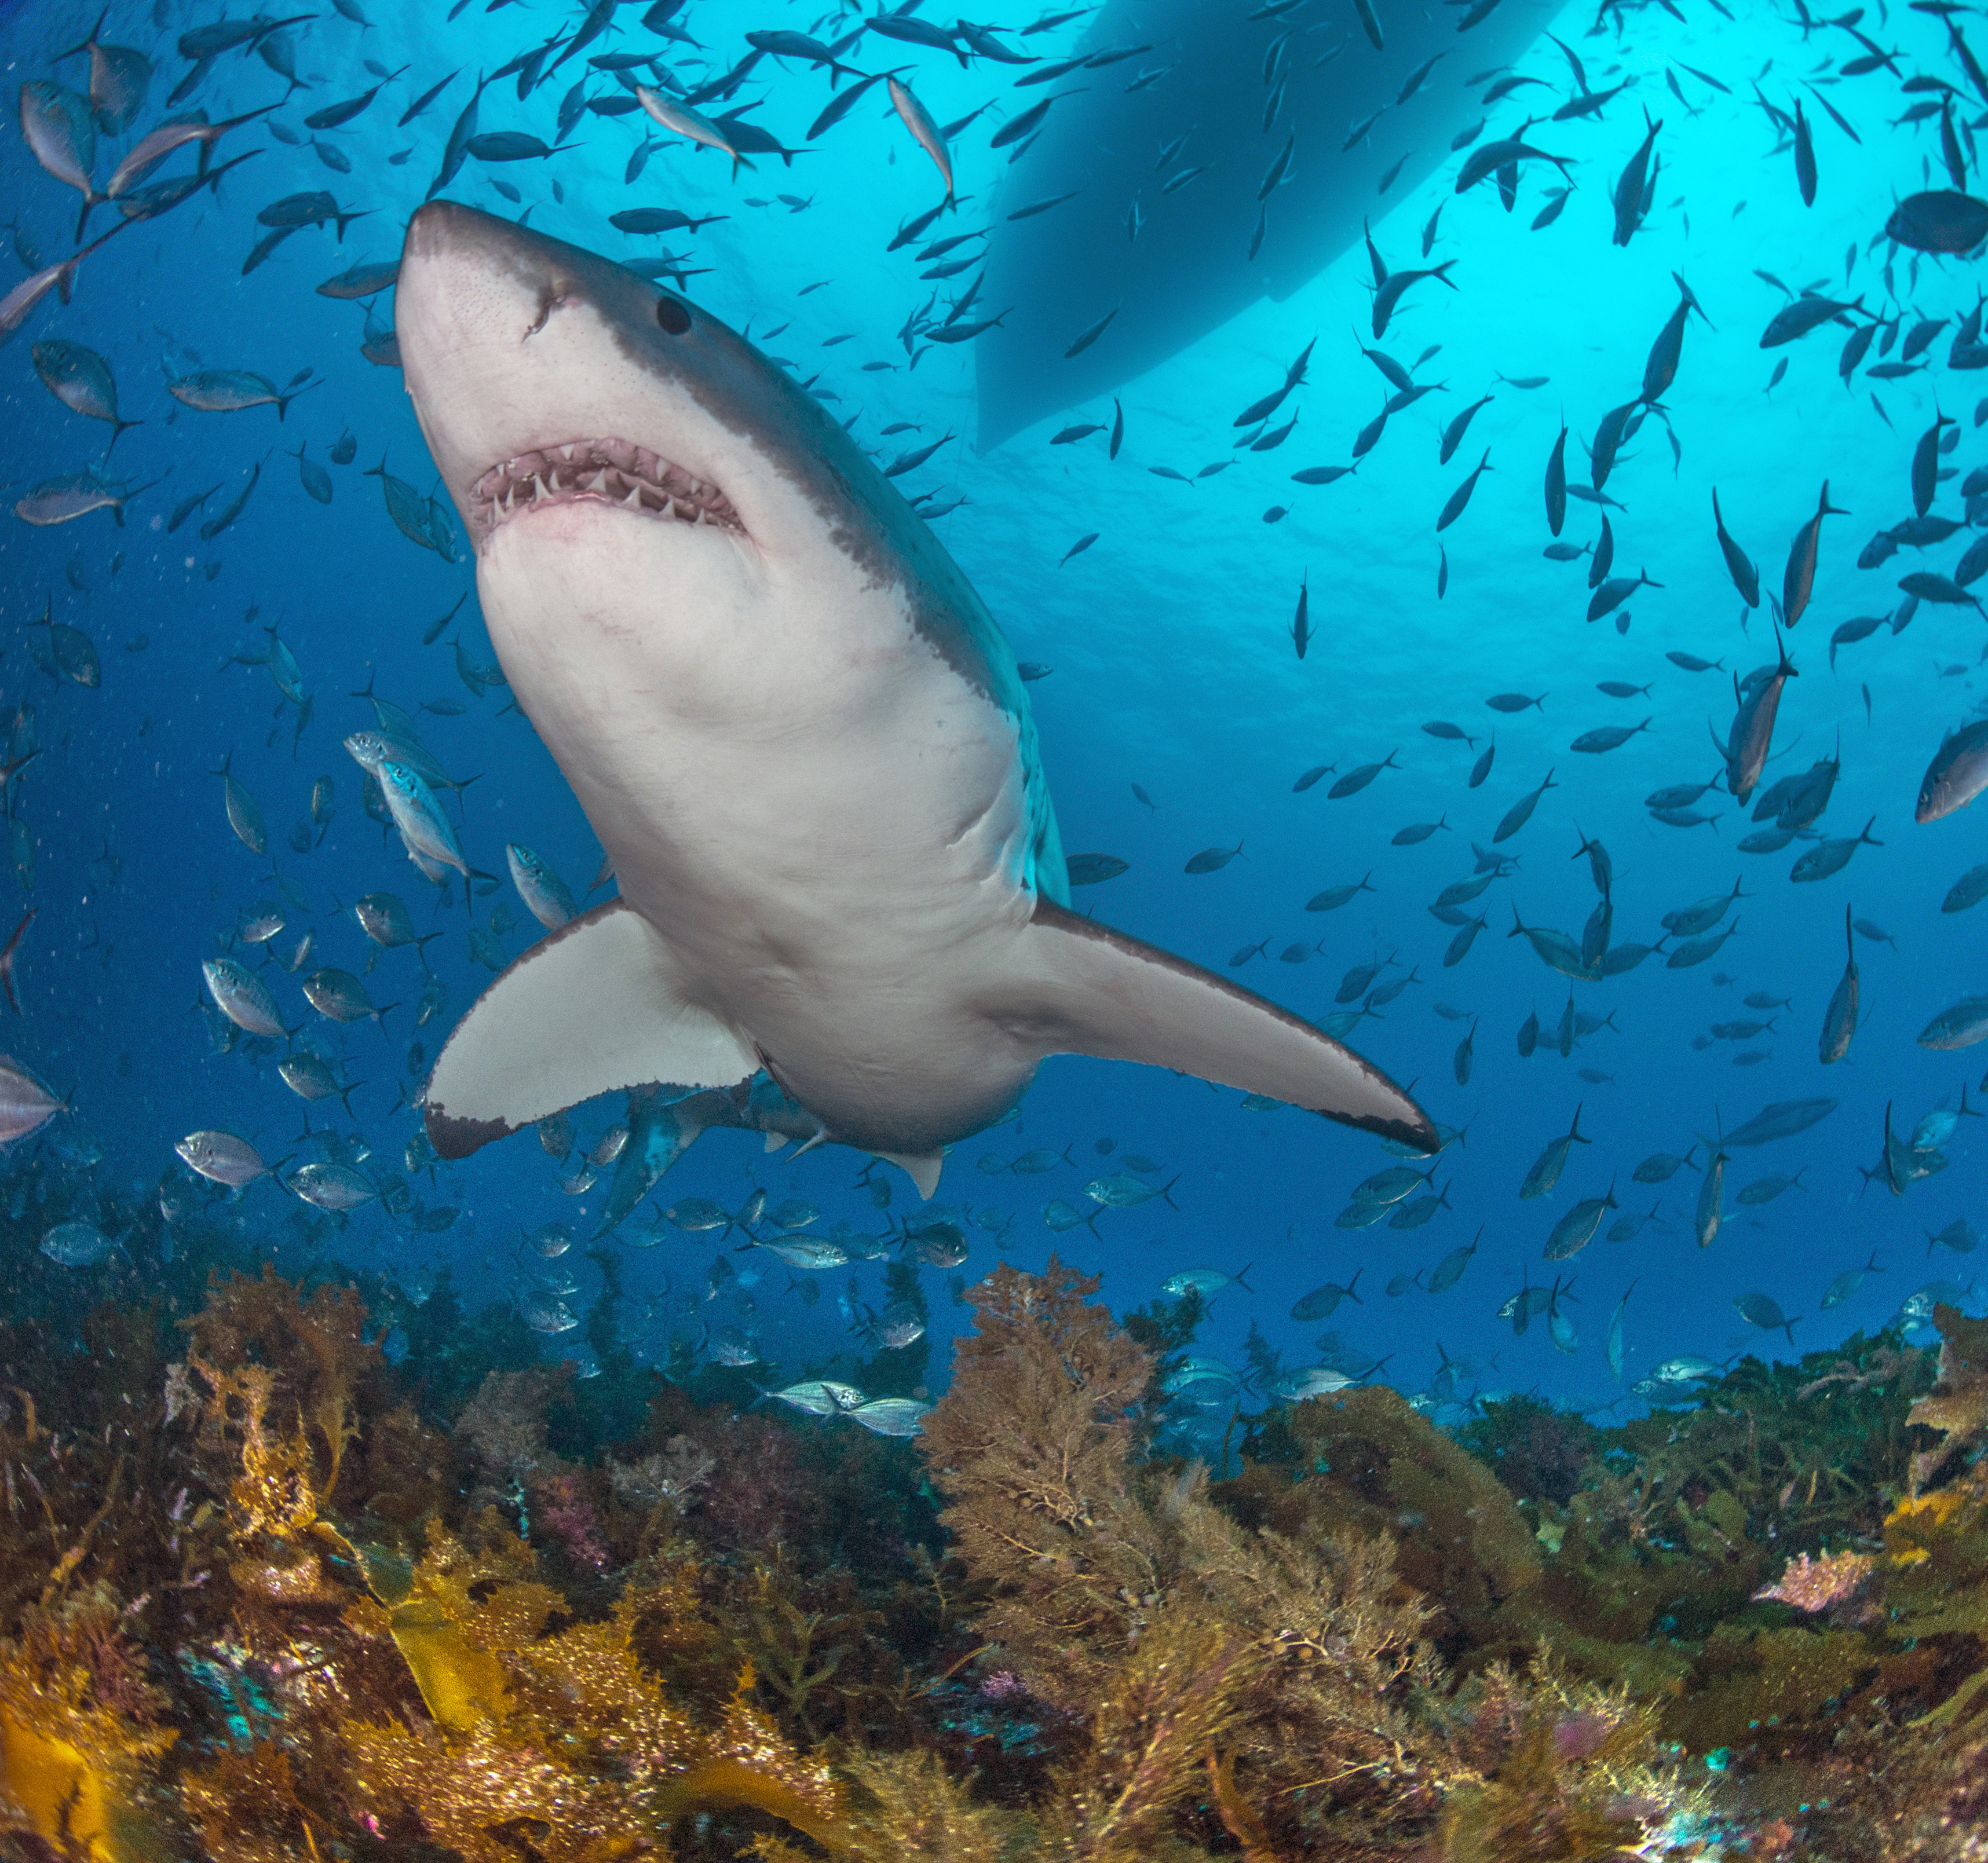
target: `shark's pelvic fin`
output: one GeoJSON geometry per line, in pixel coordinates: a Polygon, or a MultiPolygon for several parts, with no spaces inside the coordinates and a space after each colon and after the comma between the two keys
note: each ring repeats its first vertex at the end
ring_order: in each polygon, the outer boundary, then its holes
{"type": "Polygon", "coordinates": [[[427,1132],[438,1155],[462,1158],[505,1134],[600,1094],[658,1082],[689,1088],[728,1087],[749,1078],[760,1065],[756,1052],[732,1030],[684,998],[680,964],[669,944],[643,917],[617,899],[577,917],[524,953],[495,979],[454,1031],[438,1060],[424,1098],[427,1132]]]}
{"type": "Polygon", "coordinates": [[[1360,1057],[1297,1016],[1180,957],[1040,899],[1022,946],[1024,956],[1017,987],[990,1000],[989,1010],[1017,1040],[1046,1054],[1072,1052],[1163,1066],[1312,1110],[1330,1119],[1434,1152],[1439,1141],[1428,1118],[1408,1094],[1360,1057]]]}
{"type": "Polygon", "coordinates": [[[923,1153],[876,1153],[875,1156],[904,1169],[913,1180],[922,1198],[928,1200],[937,1190],[943,1165],[943,1153],[937,1151],[923,1153]]]}

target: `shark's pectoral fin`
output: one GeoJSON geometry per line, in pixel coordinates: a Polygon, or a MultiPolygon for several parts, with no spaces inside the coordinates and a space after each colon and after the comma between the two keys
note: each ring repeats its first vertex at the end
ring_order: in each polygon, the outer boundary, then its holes
{"type": "Polygon", "coordinates": [[[496,977],[452,1034],[438,1060],[424,1097],[428,1138],[440,1156],[459,1159],[524,1126],[602,1093],[658,1082],[689,1088],[729,1086],[751,1078],[760,1065],[755,1051],[732,1030],[685,999],[681,964],[669,944],[643,917],[618,899],[576,918],[529,950],[496,977]]]}
{"type": "Polygon", "coordinates": [[[1041,900],[1023,941],[1021,981],[989,1003],[1013,1038],[1044,1053],[1073,1052],[1161,1065],[1313,1110],[1329,1118],[1433,1152],[1439,1141],[1428,1119],[1405,1092],[1360,1057],[1297,1016],[1187,960],[1041,900]]]}
{"type": "Polygon", "coordinates": [[[943,1163],[943,1153],[937,1151],[925,1153],[876,1153],[873,1155],[904,1170],[912,1179],[922,1199],[929,1200],[935,1191],[940,1180],[943,1163]]]}

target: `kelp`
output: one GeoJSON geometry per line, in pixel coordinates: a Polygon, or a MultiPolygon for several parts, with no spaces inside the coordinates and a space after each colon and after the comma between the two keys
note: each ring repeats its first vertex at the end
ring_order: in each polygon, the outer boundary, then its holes
{"type": "Polygon", "coordinates": [[[975,1335],[957,1344],[952,1385],[925,1424],[920,1446],[949,1505],[941,1517],[966,1565],[994,1588],[985,1628],[1007,1650],[1035,1693],[1065,1704],[1087,1699],[1144,1628],[1167,1555],[1158,1523],[1132,1492],[1134,1417],[1152,1370],[1150,1357],[1117,1328],[1107,1309],[1084,1301],[1098,1285],[1053,1260],[1040,1278],[1001,1266],[969,1296],[978,1316],[975,1335]]]}
{"type": "MultiPolygon", "coordinates": [[[[266,1263],[259,1281],[238,1274],[215,1284],[201,1313],[183,1324],[188,1335],[187,1365],[205,1380],[213,1394],[203,1412],[204,1433],[218,1442],[238,1426],[255,1433],[274,1408],[294,1480],[327,1502],[334,1493],[347,1445],[358,1435],[358,1395],[372,1387],[380,1358],[377,1345],[365,1336],[366,1310],[354,1289],[320,1285],[307,1301],[266,1263]]],[[[260,1443],[244,1467],[268,1465],[269,1452],[260,1443]]],[[[279,1511],[289,1504],[272,1494],[245,1506],[267,1504],[279,1511]]]]}
{"type": "Polygon", "coordinates": [[[980,1622],[998,1642],[985,1659],[1009,1665],[1076,1719],[1080,1743],[1033,1812],[1050,1854],[1119,1858],[1152,1854],[1162,1835],[1238,1842],[1260,1858],[1499,1855],[1499,1832],[1516,1822],[1562,1833],[1526,1855],[1576,1857],[1594,1828],[1628,1843],[1682,1803],[1675,1780],[1657,1766],[1653,1716],[1614,1696],[1587,1709],[1607,1726],[1607,1759],[1643,1769],[1591,1788],[1576,1777],[1596,1754],[1539,1743],[1530,1730],[1564,1718],[1564,1694],[1536,1700],[1534,1683],[1498,1665],[1459,1693],[1439,1644],[1488,1647],[1499,1612],[1540,1583],[1542,1555],[1515,1500],[1486,1468],[1388,1390],[1367,1389],[1299,1405],[1251,1439],[1254,1466],[1211,1490],[1204,1469],[1136,1462],[1151,1362],[1087,1297],[1097,1285],[1053,1261],[1041,1278],[1002,1268],[972,1294],[981,1329],[958,1351],[953,1386],[928,1423],[923,1446],[962,1562],[993,1596],[980,1622]]]}
{"type": "Polygon", "coordinates": [[[1988,1321],[1969,1320],[1956,1308],[1941,1303],[1935,1307],[1933,1319],[1942,1339],[1933,1390],[1914,1404],[1908,1416],[1912,1425],[1939,1433],[1939,1443],[1912,1457],[1910,1472],[1912,1491],[1917,1495],[1936,1485],[1963,1458],[1978,1455],[1988,1434],[1988,1321]]]}
{"type": "Polygon", "coordinates": [[[1540,1585],[1543,1560],[1533,1528],[1492,1469],[1433,1426],[1393,1389],[1375,1385],[1312,1399],[1273,1415],[1252,1436],[1246,1452],[1254,1466],[1222,1490],[1225,1502],[1246,1521],[1289,1534],[1350,1531],[1393,1538],[1399,1576],[1435,1613],[1427,1632],[1447,1657],[1479,1652],[1487,1659],[1530,1636],[1502,1621],[1514,1600],[1540,1585]]]}
{"type": "Polygon", "coordinates": [[[144,1863],[164,1855],[158,1822],[145,1801],[149,1763],[172,1746],[177,1733],[161,1723],[167,1699],[146,1677],[143,1653],[123,1631],[120,1601],[100,1588],[29,1609],[15,1638],[0,1641],[0,1831],[29,1831],[61,1854],[99,1863],[144,1863]]]}
{"type": "Polygon", "coordinates": [[[1754,1532],[1771,1525],[1777,1542],[1813,1551],[1827,1541],[1877,1531],[1892,1498],[1906,1485],[1915,1442],[1912,1405],[1932,1380],[1931,1355],[1904,1345],[1895,1334],[1853,1336],[1838,1349],[1773,1365],[1750,1357],[1694,1392],[1688,1406],[1662,1408],[1599,1434],[1598,1459],[1635,1485],[1649,1532],[1662,1537],[1685,1510],[1702,1510],[1711,1493],[1729,1493],[1754,1532]]]}
{"type": "Polygon", "coordinates": [[[834,1849],[852,1846],[843,1786],[826,1764],[796,1753],[751,1702],[752,1672],[745,1671],[721,1719],[708,1725],[668,1695],[635,1655],[634,1623],[645,1606],[639,1590],[625,1594],[610,1618],[538,1635],[556,1600],[528,1581],[509,1581],[455,1595],[468,1605],[422,1652],[431,1688],[445,1705],[435,1727],[347,1722],[342,1731],[354,1755],[362,1815],[416,1821],[425,1835],[477,1863],[511,1863],[521,1834],[548,1863],[584,1863],[654,1848],[671,1824],[715,1807],[747,1807],[772,1816],[834,1849]]]}

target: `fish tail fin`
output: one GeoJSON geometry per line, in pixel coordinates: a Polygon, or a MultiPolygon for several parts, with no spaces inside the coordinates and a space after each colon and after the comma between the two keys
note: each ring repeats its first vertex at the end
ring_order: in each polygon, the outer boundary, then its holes
{"type": "Polygon", "coordinates": [[[1246,1282],[1246,1274],[1254,1265],[1253,1261],[1245,1264],[1242,1268],[1230,1277],[1232,1282],[1253,1293],[1256,1291],[1246,1282]]]}
{"type": "Polygon", "coordinates": [[[89,35],[81,42],[55,55],[54,62],[59,62],[94,49],[110,10],[110,5],[106,4],[100,15],[89,35]]]}
{"type": "Polygon", "coordinates": [[[141,420],[127,420],[118,419],[113,422],[113,430],[110,441],[106,444],[104,457],[106,460],[118,437],[125,431],[146,424],[141,420]]]}

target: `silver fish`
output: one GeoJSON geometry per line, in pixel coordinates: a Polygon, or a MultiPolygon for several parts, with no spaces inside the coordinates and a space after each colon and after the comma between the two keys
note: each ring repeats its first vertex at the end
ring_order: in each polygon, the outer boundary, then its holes
{"type": "Polygon", "coordinates": [[[1269,1387],[1269,1395],[1283,1402],[1299,1402],[1312,1397],[1328,1395],[1347,1388],[1356,1381],[1337,1367],[1320,1365],[1306,1368],[1282,1376],[1269,1387]]]}
{"type": "Polygon", "coordinates": [[[66,86],[51,79],[32,79],[22,85],[19,100],[22,134],[42,167],[55,178],[78,190],[84,196],[75,235],[79,241],[90,209],[107,197],[96,191],[91,176],[96,150],[96,127],[88,100],[66,86]]]}
{"type": "Polygon", "coordinates": [[[189,1167],[202,1176],[232,1188],[241,1188],[271,1170],[253,1146],[230,1132],[205,1129],[189,1134],[176,1142],[173,1149],[189,1167]]]}
{"type": "Polygon", "coordinates": [[[1963,999],[1936,1016],[1916,1038],[1920,1046],[1947,1051],[1970,1046],[1988,1038],[1988,997],[1963,999]]]}
{"type": "Polygon", "coordinates": [[[69,1111],[67,1102],[57,1099],[37,1078],[10,1056],[0,1055],[0,1144],[10,1142],[36,1131],[58,1111],[69,1111]]]}
{"type": "Polygon", "coordinates": [[[229,1021],[250,1034],[272,1038],[284,1037],[288,1032],[270,992],[256,976],[232,959],[221,957],[204,961],[202,967],[203,978],[215,1004],[229,1021]]]}
{"type": "Polygon", "coordinates": [[[1552,1230],[1544,1250],[1544,1259],[1552,1262],[1567,1260],[1587,1246],[1597,1232],[1606,1211],[1618,1207],[1611,1190],[1603,1196],[1583,1199],[1565,1214],[1552,1230]]]}
{"type": "Polygon", "coordinates": [[[225,412],[245,411],[265,405],[276,405],[280,420],[291,401],[304,390],[284,393],[260,374],[248,370],[203,370],[167,381],[168,392],[184,405],[198,411],[225,412]]]}
{"type": "Polygon", "coordinates": [[[1929,765],[1922,781],[1915,807],[1915,820],[1921,824],[1932,822],[1968,805],[1988,785],[1988,721],[1980,721],[1948,736],[1929,765]]]}
{"type": "Polygon", "coordinates": [[[467,875],[468,869],[453,831],[424,778],[407,765],[391,758],[382,761],[377,774],[388,807],[411,858],[454,867],[467,875]]]}
{"type": "Polygon", "coordinates": [[[1765,1330],[1784,1330],[1790,1344],[1793,1344],[1792,1328],[1800,1316],[1790,1318],[1784,1315],[1773,1298],[1762,1293],[1745,1293],[1734,1298],[1733,1305],[1749,1323],[1765,1330]]]}
{"type": "Polygon", "coordinates": [[[844,1382],[816,1379],[795,1383],[767,1395],[807,1414],[826,1417],[855,1410],[869,1400],[861,1389],[844,1382]]]}
{"type": "Polygon", "coordinates": [[[575,916],[577,909],[570,889],[546,862],[529,848],[512,842],[506,846],[507,859],[512,878],[527,909],[547,930],[556,930],[575,916]]]}
{"type": "Polygon", "coordinates": [[[1743,804],[1750,796],[1768,760],[1781,694],[1787,679],[1797,674],[1776,630],[1778,663],[1748,689],[1743,689],[1736,676],[1734,687],[1739,707],[1725,744],[1719,744],[1715,735],[1713,743],[1726,758],[1727,787],[1736,799],[1743,804]]]}
{"type": "Polygon", "coordinates": [[[1819,1041],[1819,1058],[1826,1065],[1842,1060],[1848,1053],[1858,1027],[1860,1000],[1860,977],[1854,953],[1852,907],[1845,904],[1846,965],[1827,1009],[1819,1041]]]}
{"type": "Polygon", "coordinates": [[[292,1091],[312,1104],[336,1098],[343,1102],[350,1113],[350,1095],[363,1082],[342,1082],[330,1065],[317,1055],[303,1050],[284,1056],[277,1064],[278,1075],[292,1091]]]}
{"type": "Polygon", "coordinates": [[[1521,1199],[1535,1198],[1549,1194],[1556,1186],[1564,1168],[1574,1143],[1591,1142],[1577,1130],[1581,1107],[1577,1105],[1568,1133],[1550,1140],[1528,1172],[1519,1192],[1521,1199]]]}
{"type": "Polygon", "coordinates": [[[39,1246],[41,1253],[62,1267],[73,1267],[93,1266],[108,1256],[117,1246],[116,1240],[87,1222],[72,1220],[55,1226],[47,1231],[39,1246]]]}
{"type": "Polygon", "coordinates": [[[110,424],[113,430],[105,449],[106,457],[123,432],[143,423],[120,418],[115,381],[103,357],[83,344],[61,338],[49,337],[34,343],[30,353],[37,374],[52,394],[75,413],[110,424]]]}
{"type": "Polygon", "coordinates": [[[1868,1261],[1864,1266],[1848,1270],[1834,1277],[1824,1292],[1819,1304],[1825,1311],[1842,1304],[1851,1297],[1869,1274],[1884,1271],[1877,1263],[1874,1250],[1868,1261]]]}
{"type": "Polygon", "coordinates": [[[1707,1166],[1695,1210],[1694,1234],[1699,1247],[1707,1247],[1716,1239],[1723,1220],[1722,1205],[1725,1166],[1729,1161],[1723,1149],[1716,1151],[1707,1166]]]}
{"type": "Polygon", "coordinates": [[[378,1188],[353,1166],[336,1161],[314,1161],[296,1168],[284,1186],[303,1200],[326,1210],[347,1212],[378,1197],[378,1188]]]}
{"type": "Polygon", "coordinates": [[[30,525],[45,528],[71,522],[99,510],[110,509],[120,527],[123,522],[123,505],[148,486],[130,487],[105,481],[92,471],[64,474],[37,483],[15,502],[15,515],[30,525]]]}
{"type": "Polygon", "coordinates": [[[873,1399],[846,1410],[845,1415],[876,1434],[907,1439],[919,1433],[924,1416],[930,1413],[932,1406],[909,1398],[888,1397],[873,1399]]]}
{"type": "Polygon", "coordinates": [[[376,1007],[360,980],[348,970],[328,967],[317,970],[303,980],[302,988],[313,1007],[329,1019],[346,1024],[370,1018],[379,1022],[394,1004],[376,1007]]]}

